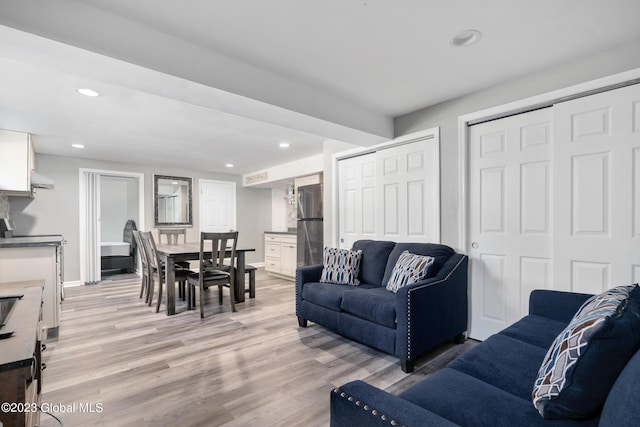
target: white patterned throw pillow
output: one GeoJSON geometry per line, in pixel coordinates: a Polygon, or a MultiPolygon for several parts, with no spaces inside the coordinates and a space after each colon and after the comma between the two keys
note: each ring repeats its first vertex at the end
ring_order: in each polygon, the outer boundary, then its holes
{"type": "Polygon", "coordinates": [[[413,254],[405,250],[400,255],[392,271],[392,273],[386,286],[386,289],[395,293],[401,288],[424,279],[427,275],[430,267],[434,262],[434,257],[413,254]]]}
{"type": "Polygon", "coordinates": [[[320,282],[327,283],[354,285],[359,285],[358,275],[360,270],[360,266],[362,254],[362,250],[353,251],[353,250],[325,247],[323,254],[323,269],[320,282]]]}

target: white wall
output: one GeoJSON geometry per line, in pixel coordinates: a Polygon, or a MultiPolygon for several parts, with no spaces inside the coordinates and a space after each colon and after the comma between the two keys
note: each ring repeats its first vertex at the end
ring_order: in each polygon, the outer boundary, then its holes
{"type": "MultiPolygon", "coordinates": [[[[135,172],[144,174],[144,223],[147,230],[153,230],[153,174],[194,177],[193,202],[194,212],[199,212],[199,192],[197,186],[198,179],[235,181],[237,192],[237,225],[240,232],[238,245],[255,248],[257,251],[247,253],[247,262],[262,262],[264,258],[263,232],[271,228],[271,193],[269,189],[251,188],[242,187],[240,175],[214,173],[178,168],[156,167],[145,165],[97,161],[65,157],[37,154],[38,172],[53,179],[56,187],[52,190],[38,189],[34,198],[20,197],[10,197],[10,216],[15,222],[18,234],[62,234],[68,242],[65,248],[65,281],[76,281],[80,278],[79,257],[79,168],[135,172]]],[[[199,216],[194,214],[194,226],[187,229],[187,239],[193,241],[199,240],[199,216]]]]}
{"type": "Polygon", "coordinates": [[[441,185],[441,238],[443,243],[456,248],[458,244],[458,201],[460,184],[458,180],[459,173],[458,162],[458,116],[540,94],[640,67],[640,39],[633,42],[605,52],[553,68],[536,72],[524,77],[402,116],[398,117],[394,120],[396,137],[438,126],[440,127],[441,185]]]}

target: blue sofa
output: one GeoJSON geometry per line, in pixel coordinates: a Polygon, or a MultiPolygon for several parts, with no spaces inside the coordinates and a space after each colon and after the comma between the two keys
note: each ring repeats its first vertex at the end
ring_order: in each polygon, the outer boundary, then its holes
{"type": "Polygon", "coordinates": [[[412,372],[416,359],[425,352],[448,340],[454,339],[462,344],[467,326],[468,299],[467,292],[467,256],[455,253],[453,249],[445,245],[424,243],[398,243],[387,241],[359,240],[353,244],[353,250],[363,250],[358,278],[361,283],[357,286],[319,283],[323,268],[322,264],[297,268],[296,276],[296,310],[299,326],[306,327],[309,320],[345,336],[400,358],[401,367],[404,372],[412,372]],[[412,254],[432,256],[435,260],[425,279],[400,289],[395,293],[386,290],[385,286],[400,255],[406,249],[412,254]]]}
{"type": "Polygon", "coordinates": [[[445,368],[419,382],[398,395],[393,395],[361,381],[353,381],[333,390],[331,394],[331,427],[406,425],[411,426],[592,426],[613,427],[640,426],[640,350],[629,360],[608,393],[602,410],[591,418],[580,420],[544,420],[532,404],[532,390],[539,369],[548,349],[556,337],[568,324],[576,311],[590,295],[537,289],[530,296],[530,314],[519,321],[466,352],[454,360],[445,368]]]}

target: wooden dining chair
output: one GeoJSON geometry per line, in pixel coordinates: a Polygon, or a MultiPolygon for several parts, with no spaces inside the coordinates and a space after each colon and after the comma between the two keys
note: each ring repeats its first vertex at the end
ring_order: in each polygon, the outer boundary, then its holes
{"type": "MultiPolygon", "coordinates": [[[[165,277],[164,265],[162,264],[157,252],[155,241],[151,232],[142,232],[141,235],[142,239],[149,256],[148,257],[150,268],[150,275],[152,282],[157,283],[158,293],[156,308],[156,312],[159,312],[162,301],[163,288],[165,277]]],[[[180,286],[184,286],[191,271],[180,268],[175,268],[175,277],[176,281],[180,286]]],[[[155,285],[150,285],[150,297],[148,303],[151,307],[155,285]]],[[[170,284],[171,286],[175,286],[175,284],[170,284]]]]}
{"type": "Polygon", "coordinates": [[[133,230],[133,236],[139,256],[140,261],[141,279],[141,287],[139,299],[145,296],[145,302],[149,302],[148,301],[150,297],[150,292],[149,288],[152,282],[150,271],[150,267],[149,263],[148,254],[145,248],[141,235],[141,231],[133,230]]]}
{"type": "Polygon", "coordinates": [[[162,237],[165,236],[167,241],[167,244],[172,245],[178,244],[181,236],[182,236],[182,242],[185,243],[186,241],[186,228],[181,228],[179,229],[158,229],[158,234],[159,238],[158,241],[161,245],[163,240],[162,237]]]}
{"type": "MultiPolygon", "coordinates": [[[[158,240],[159,244],[163,244],[163,236],[165,236],[166,244],[171,245],[176,245],[180,243],[180,236],[182,236],[182,243],[186,243],[186,228],[181,228],[179,229],[158,229],[158,240]]],[[[180,261],[176,263],[176,266],[180,268],[189,269],[190,265],[188,261],[180,261]]],[[[184,300],[184,287],[181,287],[180,295],[184,300]]]]}
{"type": "Polygon", "coordinates": [[[212,286],[218,286],[219,304],[222,305],[223,299],[223,287],[228,287],[230,290],[230,303],[232,312],[236,312],[235,305],[235,279],[236,247],[238,236],[238,231],[232,232],[212,233],[206,232],[202,232],[200,241],[199,272],[189,275],[188,280],[188,294],[189,308],[195,300],[195,288],[199,288],[199,295],[200,317],[204,319],[204,291],[212,286]],[[230,265],[224,265],[225,258],[230,258],[230,265]],[[226,251],[229,251],[230,256],[226,257],[226,251]],[[210,248],[212,251],[208,254],[210,248]]]}

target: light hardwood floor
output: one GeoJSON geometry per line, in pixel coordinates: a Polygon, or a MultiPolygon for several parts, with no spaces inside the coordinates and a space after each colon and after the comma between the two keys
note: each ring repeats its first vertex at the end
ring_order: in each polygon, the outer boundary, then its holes
{"type": "MultiPolygon", "coordinates": [[[[463,345],[444,344],[419,360],[414,374],[403,374],[396,358],[351,341],[312,323],[306,328],[299,328],[295,315],[294,282],[270,277],[259,268],[256,283],[256,298],[237,305],[237,313],[230,312],[227,291],[223,307],[217,305],[217,289],[209,291],[211,302],[206,305],[206,318],[201,321],[197,311],[186,311],[186,303],[178,302],[176,315],[169,317],[155,311],[139,300],[139,279],[108,280],[96,285],[68,288],[63,306],[60,333],[57,341],[48,341],[43,357],[46,364],[42,402],[55,409],[67,409],[53,413],[68,427],[85,426],[327,426],[329,422],[329,395],[333,388],[354,379],[361,379],[396,394],[443,366],[450,360],[476,343],[469,340],[463,345]],[[87,412],[89,404],[95,412],[87,412]]],[[[46,427],[57,426],[57,422],[43,413],[41,425],[46,427]]]]}

